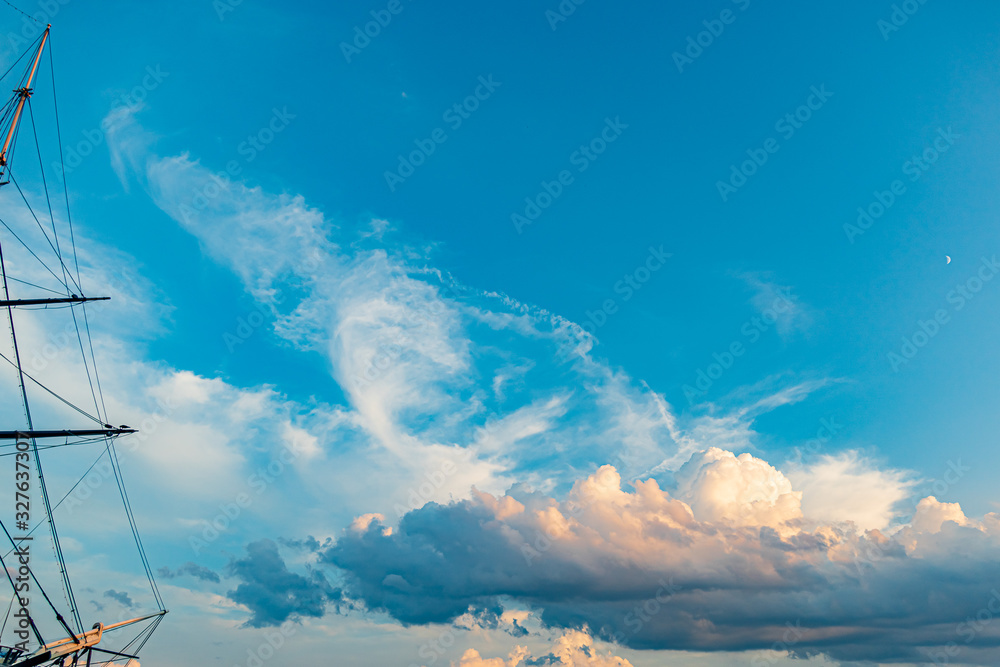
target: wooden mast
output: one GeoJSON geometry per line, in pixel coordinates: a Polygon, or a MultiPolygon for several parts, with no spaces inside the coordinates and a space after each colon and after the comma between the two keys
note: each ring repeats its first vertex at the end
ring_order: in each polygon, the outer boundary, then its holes
{"type": "Polygon", "coordinates": [[[48,40],[51,24],[48,24],[42,36],[31,67],[23,87],[15,90],[18,94],[19,98],[12,121],[0,153],[0,178],[2,178],[3,171],[8,165],[8,154],[25,104],[32,93],[32,83],[45,45],[48,40]]]}

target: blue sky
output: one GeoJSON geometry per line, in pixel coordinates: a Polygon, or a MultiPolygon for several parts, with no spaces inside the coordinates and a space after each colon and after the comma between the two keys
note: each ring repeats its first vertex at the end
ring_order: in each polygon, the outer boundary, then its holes
{"type": "MultiPolygon", "coordinates": [[[[67,179],[92,281],[118,296],[99,325],[124,422],[140,423],[163,399],[176,404],[137,452],[133,472],[144,491],[153,564],[176,571],[165,590],[179,602],[166,637],[189,636],[215,660],[239,664],[267,623],[299,622],[295,659],[342,651],[351,664],[430,664],[416,646],[457,626],[461,646],[504,658],[518,644],[543,657],[574,631],[634,664],[745,664],[785,619],[748,621],[734,641],[679,635],[651,623],[630,639],[614,641],[615,611],[562,601],[512,592],[456,591],[454,607],[413,616],[428,599],[392,593],[394,575],[411,588],[437,575],[404,556],[419,526],[438,524],[476,545],[488,495],[530,508],[568,502],[578,485],[610,463],[628,491],[654,481],[700,521],[786,531],[804,515],[861,539],[873,529],[906,546],[911,562],[886,566],[883,595],[926,565],[942,581],[964,580],[935,624],[953,625],[986,601],[994,536],[997,412],[1000,357],[994,353],[1000,302],[996,122],[1000,8],[989,2],[844,3],[792,8],[753,0],[686,3],[516,2],[487,6],[400,0],[396,3],[206,1],[163,4],[53,2],[21,7],[50,20],[65,152],[82,156],[67,179]],[[278,443],[303,443],[303,452],[219,538],[194,551],[189,540],[248,484],[247,477],[281,453],[278,443]],[[982,559],[953,572],[915,547],[924,528],[953,556],[983,533],[982,559]],[[773,510],[722,511],[721,497],[748,504],[759,481],[773,510]],[[401,514],[392,509],[439,473],[448,479],[401,514]],[[952,517],[955,534],[913,515],[919,500],[934,495],[924,513],[952,517]],[[283,584],[296,591],[282,602],[259,593],[283,584]],[[366,40],[356,36],[380,16],[385,24],[366,40]],[[284,584],[263,578],[286,563],[284,584]],[[859,208],[875,217],[858,228],[859,208]]],[[[773,660],[822,652],[816,661],[916,661],[917,611],[898,612],[914,623],[875,642],[802,640],[773,660]]],[[[3,27],[5,63],[20,53],[21,16],[10,10],[3,27]]],[[[963,649],[962,660],[988,665],[995,627],[963,649]]],[[[688,611],[724,625],[729,602],[692,604],[688,611]]],[[[848,627],[832,603],[829,619],[807,616],[810,627],[848,627]]],[[[151,644],[150,665],[172,661],[163,639],[151,644]]],[[[585,566],[565,555],[550,577],[585,566]]],[[[463,651],[452,648],[433,664],[459,664],[463,651]]]]}

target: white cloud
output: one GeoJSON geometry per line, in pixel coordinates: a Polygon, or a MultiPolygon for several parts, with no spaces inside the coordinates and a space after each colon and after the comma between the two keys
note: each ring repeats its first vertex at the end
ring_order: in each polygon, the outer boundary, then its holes
{"type": "Polygon", "coordinates": [[[803,493],[803,511],[807,516],[822,521],[853,521],[861,531],[873,529],[883,530],[889,527],[897,513],[898,506],[909,498],[915,482],[906,472],[895,470],[882,470],[855,451],[824,455],[807,467],[795,467],[787,472],[788,476],[803,493]]]}
{"type": "Polygon", "coordinates": [[[533,658],[526,647],[518,646],[505,658],[483,658],[478,650],[473,648],[466,650],[459,661],[451,663],[453,667],[524,667],[530,664],[538,664],[538,660],[546,659],[546,664],[570,667],[632,667],[632,663],[625,659],[608,654],[601,654],[594,645],[594,641],[587,633],[579,631],[568,631],[557,639],[549,655],[533,658]]]}

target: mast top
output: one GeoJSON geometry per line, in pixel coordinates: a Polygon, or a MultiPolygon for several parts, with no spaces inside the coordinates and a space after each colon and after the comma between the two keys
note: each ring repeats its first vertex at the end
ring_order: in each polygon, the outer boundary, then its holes
{"type": "Polygon", "coordinates": [[[32,84],[44,47],[49,36],[51,24],[48,24],[41,38],[34,58],[26,78],[24,86],[15,90],[19,97],[17,105],[9,126],[3,146],[0,150],[0,178],[2,178],[4,168],[8,167],[10,160],[9,154],[23,110],[25,104],[32,93],[32,84]]]}

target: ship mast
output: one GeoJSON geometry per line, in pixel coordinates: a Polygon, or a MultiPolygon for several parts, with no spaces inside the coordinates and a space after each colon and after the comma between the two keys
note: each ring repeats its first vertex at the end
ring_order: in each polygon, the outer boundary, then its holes
{"type": "MultiPolygon", "coordinates": [[[[4,299],[6,301],[14,354],[25,415],[28,427],[26,436],[15,433],[13,439],[17,440],[24,437],[30,440],[47,518],[50,526],[54,546],[66,595],[71,607],[70,611],[76,623],[77,630],[82,630],[82,623],[78,611],[52,513],[51,504],[46,487],[36,439],[28,435],[34,430],[26,388],[25,376],[18,347],[13,312],[15,302],[10,297],[6,268],[0,244],[0,273],[3,279],[4,299]]],[[[41,38],[29,71],[21,87],[15,90],[18,96],[18,101],[0,155],[0,179],[5,169],[10,174],[10,159],[11,151],[24,107],[32,93],[32,84],[44,46],[48,39],[51,25],[48,25],[41,38]]]]}
{"type": "Polygon", "coordinates": [[[48,24],[41,38],[26,80],[20,88],[15,90],[19,98],[3,147],[0,151],[0,180],[3,176],[3,171],[8,165],[8,154],[11,149],[16,130],[25,104],[32,94],[32,83],[45,45],[49,36],[51,24],[48,24]]]}
{"type": "MultiPolygon", "coordinates": [[[[127,426],[115,427],[105,422],[99,406],[95,417],[67,402],[24,371],[18,346],[14,310],[21,307],[75,306],[91,301],[106,300],[110,297],[89,297],[72,293],[68,285],[72,282],[81,293],[80,280],[67,279],[67,272],[57,241],[53,249],[63,269],[63,285],[68,293],[54,298],[11,298],[2,243],[0,243],[0,285],[3,289],[0,307],[6,310],[12,339],[13,359],[2,358],[16,368],[27,428],[15,430],[0,431],[0,441],[11,440],[21,443],[30,442],[48,524],[75,630],[66,621],[42,590],[34,574],[29,571],[44,598],[70,638],[45,644],[29,614],[28,620],[41,646],[35,652],[21,655],[19,659],[10,654],[3,656],[3,663],[25,667],[71,660],[74,665],[83,657],[90,664],[93,651],[131,659],[134,655],[96,648],[104,632],[143,621],[152,621],[151,625],[139,635],[148,638],[165,613],[143,551],[117,467],[117,460],[112,457],[112,464],[136,543],[160,611],[154,614],[107,626],[99,624],[85,633],[63,555],[41,464],[37,439],[46,438],[104,439],[109,456],[114,457],[112,441],[117,436],[137,432],[127,426]],[[98,428],[72,429],[35,429],[29,403],[25,380],[30,380],[97,422],[98,428]]],[[[33,83],[51,29],[49,24],[40,38],[32,60],[12,98],[5,106],[0,123],[0,135],[4,135],[0,156],[0,186],[13,182],[20,189],[13,177],[11,165],[25,106],[30,107],[33,83]]],[[[0,527],[17,549],[14,539],[0,521],[0,527]]],[[[55,221],[53,217],[53,234],[55,236],[55,221]]]]}

